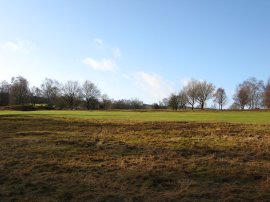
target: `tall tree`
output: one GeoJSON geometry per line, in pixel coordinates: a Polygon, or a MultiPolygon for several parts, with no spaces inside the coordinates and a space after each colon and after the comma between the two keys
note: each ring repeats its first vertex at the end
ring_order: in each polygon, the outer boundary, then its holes
{"type": "Polygon", "coordinates": [[[42,99],[42,93],[41,89],[40,89],[37,87],[33,86],[30,91],[30,98],[31,104],[35,105],[40,103],[42,99]]]}
{"type": "Polygon", "coordinates": [[[227,104],[227,99],[228,101],[227,96],[225,90],[222,88],[218,88],[214,94],[213,97],[214,95],[214,102],[216,102],[218,104],[219,108],[219,110],[222,110],[224,105],[227,104]]]}
{"type": "Polygon", "coordinates": [[[238,86],[235,94],[234,99],[237,104],[239,104],[241,109],[245,109],[245,107],[248,107],[250,109],[254,109],[259,108],[263,106],[263,98],[264,88],[265,90],[264,84],[262,80],[257,80],[257,79],[253,77],[246,80],[240,84],[238,86]]]}
{"type": "Polygon", "coordinates": [[[202,81],[197,84],[197,101],[199,104],[202,110],[203,110],[207,100],[211,98],[215,89],[215,86],[211,83],[206,82],[208,81],[202,81]]]}
{"type": "Polygon", "coordinates": [[[270,78],[269,81],[267,85],[266,86],[263,97],[264,101],[264,106],[269,109],[270,109],[270,78]]]}
{"type": "Polygon", "coordinates": [[[185,91],[183,90],[181,90],[178,96],[179,108],[182,109],[186,109],[187,106],[186,106],[188,102],[188,97],[185,91]]]}
{"type": "Polygon", "coordinates": [[[22,105],[26,104],[29,100],[29,94],[30,90],[29,89],[29,85],[28,80],[21,76],[19,76],[15,78],[13,76],[11,83],[10,92],[10,96],[11,104],[22,105]]]}
{"type": "Polygon", "coordinates": [[[112,105],[112,101],[111,100],[107,94],[103,94],[101,97],[101,105],[103,109],[111,109],[112,105]]]}
{"type": "Polygon", "coordinates": [[[138,100],[140,99],[134,98],[136,99],[131,99],[130,101],[131,109],[143,109],[144,105],[143,101],[138,100]]]}
{"type": "Polygon", "coordinates": [[[236,90],[236,92],[234,96],[234,101],[236,105],[240,106],[240,109],[245,109],[245,107],[249,104],[250,100],[250,96],[249,98],[250,93],[250,89],[246,86],[239,85],[236,90]]]}
{"type": "Polygon", "coordinates": [[[9,105],[9,96],[10,86],[8,82],[6,81],[1,81],[0,84],[0,106],[4,106],[9,105]]]}
{"type": "Polygon", "coordinates": [[[78,101],[81,95],[81,89],[79,84],[78,81],[72,81],[70,80],[66,82],[63,87],[63,95],[66,100],[68,104],[71,109],[75,109],[74,108],[78,103],[78,101]]]}
{"type": "Polygon", "coordinates": [[[170,108],[172,108],[174,110],[178,110],[179,104],[179,99],[178,95],[174,94],[171,94],[170,98],[169,96],[169,103],[168,103],[170,108]]]}
{"type": "Polygon", "coordinates": [[[193,79],[191,80],[190,80],[184,88],[184,90],[186,93],[188,99],[188,103],[192,106],[191,107],[193,111],[195,105],[198,98],[198,87],[199,81],[193,79]]]}
{"type": "Polygon", "coordinates": [[[247,89],[247,90],[249,93],[249,99],[248,106],[250,109],[254,109],[259,108],[263,106],[263,95],[265,87],[264,86],[264,82],[261,80],[257,80],[257,79],[253,77],[246,80],[241,84],[240,85],[247,89]]]}
{"type": "Polygon", "coordinates": [[[169,102],[168,98],[164,98],[160,101],[159,102],[159,106],[160,108],[164,108],[164,109],[168,108],[169,102]]]}
{"type": "Polygon", "coordinates": [[[61,87],[60,83],[56,80],[51,79],[46,77],[41,86],[42,94],[45,99],[47,104],[50,106],[56,105],[58,97],[60,96],[61,87]]]}
{"type": "Polygon", "coordinates": [[[100,91],[95,84],[90,81],[87,80],[83,82],[82,89],[82,96],[86,104],[87,109],[94,109],[96,104],[94,103],[98,103],[98,98],[99,98],[101,94],[100,91]]]}

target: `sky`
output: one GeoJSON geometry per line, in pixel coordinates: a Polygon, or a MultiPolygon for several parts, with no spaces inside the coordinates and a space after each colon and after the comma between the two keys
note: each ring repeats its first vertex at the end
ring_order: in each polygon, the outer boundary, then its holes
{"type": "Polygon", "coordinates": [[[264,0],[157,0],[0,0],[0,80],[6,80],[10,82],[11,77],[22,76],[28,79],[31,86],[39,86],[45,78],[55,79],[63,83],[68,80],[75,80],[80,81],[89,80],[95,83],[102,92],[114,99],[125,99],[136,98],[150,104],[179,91],[190,79],[206,80],[213,83],[217,87],[224,87],[229,97],[233,95],[237,85],[246,79],[253,77],[266,81],[270,75],[270,1],[264,0]]]}

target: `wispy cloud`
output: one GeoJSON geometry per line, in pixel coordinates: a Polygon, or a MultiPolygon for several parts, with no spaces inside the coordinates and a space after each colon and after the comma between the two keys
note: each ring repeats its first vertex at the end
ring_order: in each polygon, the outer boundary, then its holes
{"type": "Polygon", "coordinates": [[[130,75],[126,74],[127,73],[122,73],[121,75],[124,79],[129,80],[131,79],[130,75]]]}
{"type": "Polygon", "coordinates": [[[102,49],[104,47],[104,43],[102,39],[98,38],[94,38],[93,41],[98,49],[102,49]]]}
{"type": "Polygon", "coordinates": [[[156,74],[150,74],[142,71],[140,72],[136,72],[134,75],[136,81],[139,86],[150,95],[156,98],[157,99],[161,99],[168,96],[168,95],[174,91],[174,90],[169,82],[163,79],[160,75],[156,74]]]}
{"type": "Polygon", "coordinates": [[[33,43],[28,40],[24,39],[23,40],[21,39],[17,39],[14,41],[7,41],[3,46],[3,48],[13,51],[18,51],[26,53],[30,53],[30,52],[33,48],[34,47],[33,43]]]}
{"type": "Polygon", "coordinates": [[[121,56],[121,50],[118,48],[113,48],[112,51],[113,56],[116,58],[120,58],[121,56]]]}
{"type": "Polygon", "coordinates": [[[180,83],[182,87],[186,86],[189,82],[189,81],[193,80],[189,78],[185,78],[181,80],[180,83]]]}
{"type": "Polygon", "coordinates": [[[90,56],[91,57],[86,57],[82,62],[87,65],[93,70],[108,71],[113,72],[119,69],[119,68],[117,64],[117,60],[121,57],[121,52],[120,48],[113,48],[108,45],[106,45],[102,39],[98,38],[93,38],[93,42],[95,43],[96,48],[100,49],[99,50],[99,54],[101,54],[103,55],[103,59],[96,59],[90,56]]]}
{"type": "Polygon", "coordinates": [[[117,70],[118,69],[117,65],[114,60],[108,59],[96,60],[92,58],[88,57],[83,60],[83,63],[87,65],[92,69],[94,70],[109,71],[113,72],[117,70]]]}

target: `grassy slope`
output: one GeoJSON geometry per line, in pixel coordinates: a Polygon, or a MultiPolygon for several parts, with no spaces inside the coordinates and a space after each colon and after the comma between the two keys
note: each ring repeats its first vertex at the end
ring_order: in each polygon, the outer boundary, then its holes
{"type": "Polygon", "coordinates": [[[0,115],[17,115],[41,117],[46,117],[50,118],[54,117],[61,118],[74,118],[93,119],[114,120],[147,121],[187,121],[210,122],[220,122],[243,123],[266,124],[270,124],[270,112],[262,111],[239,111],[235,112],[231,111],[215,112],[207,112],[209,111],[201,112],[202,111],[196,112],[142,112],[120,111],[64,111],[33,111],[29,112],[9,111],[0,111],[0,115]]]}

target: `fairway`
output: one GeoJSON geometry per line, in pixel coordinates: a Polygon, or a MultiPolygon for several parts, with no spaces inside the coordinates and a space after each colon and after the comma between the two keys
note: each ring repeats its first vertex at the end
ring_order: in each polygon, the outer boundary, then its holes
{"type": "Polygon", "coordinates": [[[61,110],[53,110],[51,111],[28,111],[24,112],[20,111],[0,111],[0,116],[7,115],[25,116],[29,117],[46,118],[69,118],[78,119],[101,120],[115,120],[138,121],[175,121],[180,122],[178,121],[213,122],[243,123],[254,124],[270,124],[270,111],[193,111],[180,111],[176,112],[164,111],[141,111],[143,112],[135,111],[83,111],[61,110]]]}

